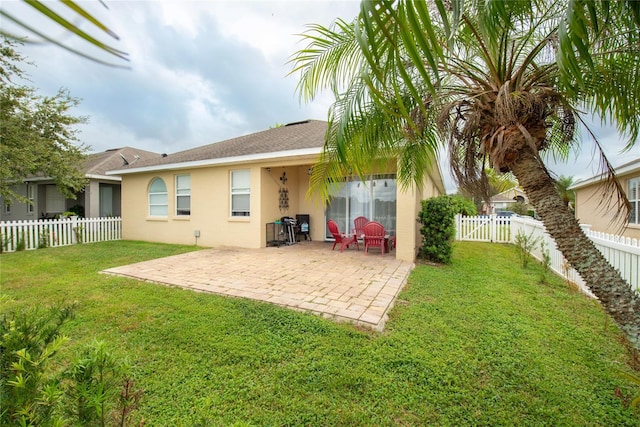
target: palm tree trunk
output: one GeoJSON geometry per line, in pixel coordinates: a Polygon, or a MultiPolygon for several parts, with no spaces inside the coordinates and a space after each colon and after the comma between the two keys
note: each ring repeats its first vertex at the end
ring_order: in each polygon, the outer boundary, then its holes
{"type": "Polygon", "coordinates": [[[526,143],[521,143],[518,157],[509,166],[532,203],[545,226],[547,231],[555,241],[563,255],[580,275],[589,288],[598,299],[605,310],[615,321],[634,347],[640,350],[640,294],[634,290],[608,262],[582,230],[574,216],[559,196],[547,171],[526,143]]]}

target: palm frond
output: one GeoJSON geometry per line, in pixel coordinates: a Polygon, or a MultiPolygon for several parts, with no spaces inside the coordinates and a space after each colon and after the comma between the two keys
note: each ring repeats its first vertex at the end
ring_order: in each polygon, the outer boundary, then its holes
{"type": "Polygon", "coordinates": [[[295,53],[288,62],[294,66],[289,75],[301,71],[301,76],[297,86],[297,91],[301,100],[308,102],[314,99],[317,93],[329,87],[334,93],[340,92],[340,88],[348,85],[352,76],[356,74],[363,60],[360,54],[354,34],[355,20],[351,24],[339,19],[329,28],[318,25],[311,25],[308,31],[300,35],[308,44],[306,48],[295,53]]]}
{"type": "MultiPolygon", "coordinates": [[[[127,53],[103,42],[87,32],[82,30],[79,26],[71,22],[47,6],[43,2],[36,0],[24,0],[25,3],[54,23],[61,26],[66,30],[74,34],[99,49],[124,61],[129,61],[127,53]]],[[[36,35],[43,41],[53,44],[82,57],[102,64],[116,67],[127,68],[117,64],[109,63],[72,48],[64,44],[38,29],[9,13],[4,10],[0,9],[0,15],[9,20],[32,35],[36,35]]],[[[86,11],[75,2],[71,0],[63,0],[62,3],[69,8],[78,16],[113,39],[119,39],[116,33],[112,31],[100,21],[86,11]]],[[[0,34],[10,38],[24,42],[33,43],[31,40],[5,30],[0,29],[0,34]]]]}

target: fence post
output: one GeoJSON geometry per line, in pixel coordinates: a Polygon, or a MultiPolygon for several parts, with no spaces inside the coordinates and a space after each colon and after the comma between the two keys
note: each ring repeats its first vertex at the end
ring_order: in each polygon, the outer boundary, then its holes
{"type": "Polygon", "coordinates": [[[77,216],[72,216],[68,218],[71,220],[71,243],[73,244],[77,244],[76,228],[77,226],[77,216]]]}
{"type": "Polygon", "coordinates": [[[491,216],[490,235],[490,241],[495,243],[496,239],[497,217],[497,215],[493,214],[492,214],[491,216]]]}

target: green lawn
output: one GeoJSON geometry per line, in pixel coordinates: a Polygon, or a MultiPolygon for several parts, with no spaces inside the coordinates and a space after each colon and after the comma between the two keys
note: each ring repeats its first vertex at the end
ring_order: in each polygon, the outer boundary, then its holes
{"type": "Polygon", "coordinates": [[[452,265],[444,267],[421,265],[415,269],[394,308],[383,334],[258,302],[206,294],[99,274],[101,269],[195,249],[187,247],[121,241],[5,254],[0,256],[2,294],[13,299],[15,305],[43,305],[78,301],[77,317],[64,327],[74,349],[96,338],[104,340],[132,362],[137,385],[146,391],[138,414],[149,426],[236,425],[326,425],[330,426],[387,425],[586,425],[599,426],[640,425],[639,415],[624,407],[613,391],[619,386],[624,395],[640,395],[640,390],[618,375],[620,368],[629,371],[627,354],[618,332],[593,301],[568,289],[561,279],[552,278],[552,284],[539,284],[539,266],[521,269],[512,246],[480,243],[456,243],[452,265]]]}

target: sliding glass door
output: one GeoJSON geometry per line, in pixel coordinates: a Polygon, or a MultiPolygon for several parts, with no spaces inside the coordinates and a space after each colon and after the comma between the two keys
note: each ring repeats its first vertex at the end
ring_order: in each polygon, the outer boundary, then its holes
{"type": "MultiPolygon", "coordinates": [[[[364,216],[371,220],[379,222],[383,225],[389,234],[395,234],[396,222],[396,182],[395,175],[374,175],[363,181],[356,177],[346,181],[337,188],[326,211],[326,218],[335,220],[341,232],[351,232],[354,227],[354,219],[360,216],[364,216]]],[[[331,235],[327,228],[326,237],[331,240],[331,235]]]]}

